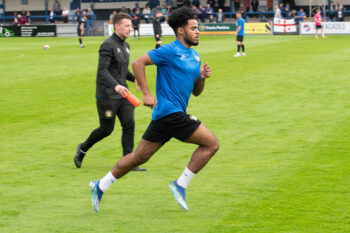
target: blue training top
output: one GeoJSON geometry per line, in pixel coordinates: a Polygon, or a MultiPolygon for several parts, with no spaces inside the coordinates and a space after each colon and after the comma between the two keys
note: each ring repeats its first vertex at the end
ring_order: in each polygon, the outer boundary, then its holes
{"type": "Polygon", "coordinates": [[[244,36],[244,28],[245,22],[243,18],[241,17],[242,18],[238,19],[238,23],[237,28],[240,26],[241,26],[241,30],[239,31],[238,36],[244,36]]]}
{"type": "Polygon", "coordinates": [[[180,111],[186,113],[186,109],[188,104],[189,99],[194,87],[195,81],[200,75],[200,71],[201,61],[197,52],[191,48],[187,48],[178,40],[171,43],[149,51],[148,54],[152,61],[157,67],[156,94],[157,98],[157,102],[152,115],[152,119],[155,120],[159,119],[173,113],[180,111]]]}

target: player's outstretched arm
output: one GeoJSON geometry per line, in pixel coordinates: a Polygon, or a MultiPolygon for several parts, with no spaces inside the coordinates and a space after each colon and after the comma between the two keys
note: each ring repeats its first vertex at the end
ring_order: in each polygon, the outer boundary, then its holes
{"type": "Polygon", "coordinates": [[[193,91],[192,92],[193,95],[198,96],[201,94],[204,88],[205,84],[205,79],[211,76],[212,72],[210,67],[208,66],[208,62],[207,62],[201,67],[200,72],[200,77],[196,80],[193,91]]]}
{"type": "Polygon", "coordinates": [[[153,63],[151,59],[148,54],[146,54],[136,59],[132,64],[133,71],[135,76],[135,78],[143,93],[143,99],[144,105],[149,106],[152,110],[156,103],[156,100],[154,96],[152,96],[147,83],[145,73],[145,66],[148,65],[152,65],[153,63]]]}

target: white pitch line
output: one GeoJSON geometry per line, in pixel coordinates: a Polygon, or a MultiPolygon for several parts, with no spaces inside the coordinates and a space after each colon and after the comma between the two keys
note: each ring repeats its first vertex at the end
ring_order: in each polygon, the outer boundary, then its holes
{"type": "Polygon", "coordinates": [[[0,59],[3,60],[9,60],[21,58],[25,56],[25,54],[21,53],[23,54],[19,54],[18,56],[8,58],[0,59]]]}

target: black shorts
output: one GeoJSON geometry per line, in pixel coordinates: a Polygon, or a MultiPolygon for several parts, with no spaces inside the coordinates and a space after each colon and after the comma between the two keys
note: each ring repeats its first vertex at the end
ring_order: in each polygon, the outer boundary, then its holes
{"type": "Polygon", "coordinates": [[[321,25],[316,25],[316,29],[320,29],[324,27],[321,25]]]}
{"type": "Polygon", "coordinates": [[[187,114],[183,112],[177,112],[168,115],[164,117],[157,120],[152,120],[142,138],[149,141],[154,142],[162,142],[164,143],[168,141],[173,137],[179,140],[184,141],[190,137],[199,126],[201,123],[197,118],[191,115],[187,114]]]}
{"type": "Polygon", "coordinates": [[[121,106],[122,105],[130,105],[130,111],[132,111],[133,112],[135,107],[129,102],[124,98],[120,99],[97,98],[96,98],[97,107],[99,116],[100,119],[104,119],[108,120],[111,119],[111,120],[115,118],[118,113],[117,113],[121,106]]]}
{"type": "Polygon", "coordinates": [[[78,36],[83,36],[83,34],[81,34],[81,29],[77,29],[78,36]]]}
{"type": "Polygon", "coordinates": [[[244,36],[241,36],[237,35],[236,40],[236,41],[243,42],[244,38],[244,36]]]}

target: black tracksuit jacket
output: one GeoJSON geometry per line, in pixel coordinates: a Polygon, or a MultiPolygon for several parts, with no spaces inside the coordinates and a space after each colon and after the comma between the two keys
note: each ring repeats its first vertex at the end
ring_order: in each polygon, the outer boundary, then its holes
{"type": "Polygon", "coordinates": [[[114,90],[115,86],[119,84],[128,88],[126,81],[127,80],[134,82],[135,78],[133,74],[128,70],[129,62],[129,44],[120,38],[114,33],[114,34],[104,41],[99,50],[99,60],[96,83],[96,97],[103,97],[111,99],[119,99],[124,98],[114,90]]]}

